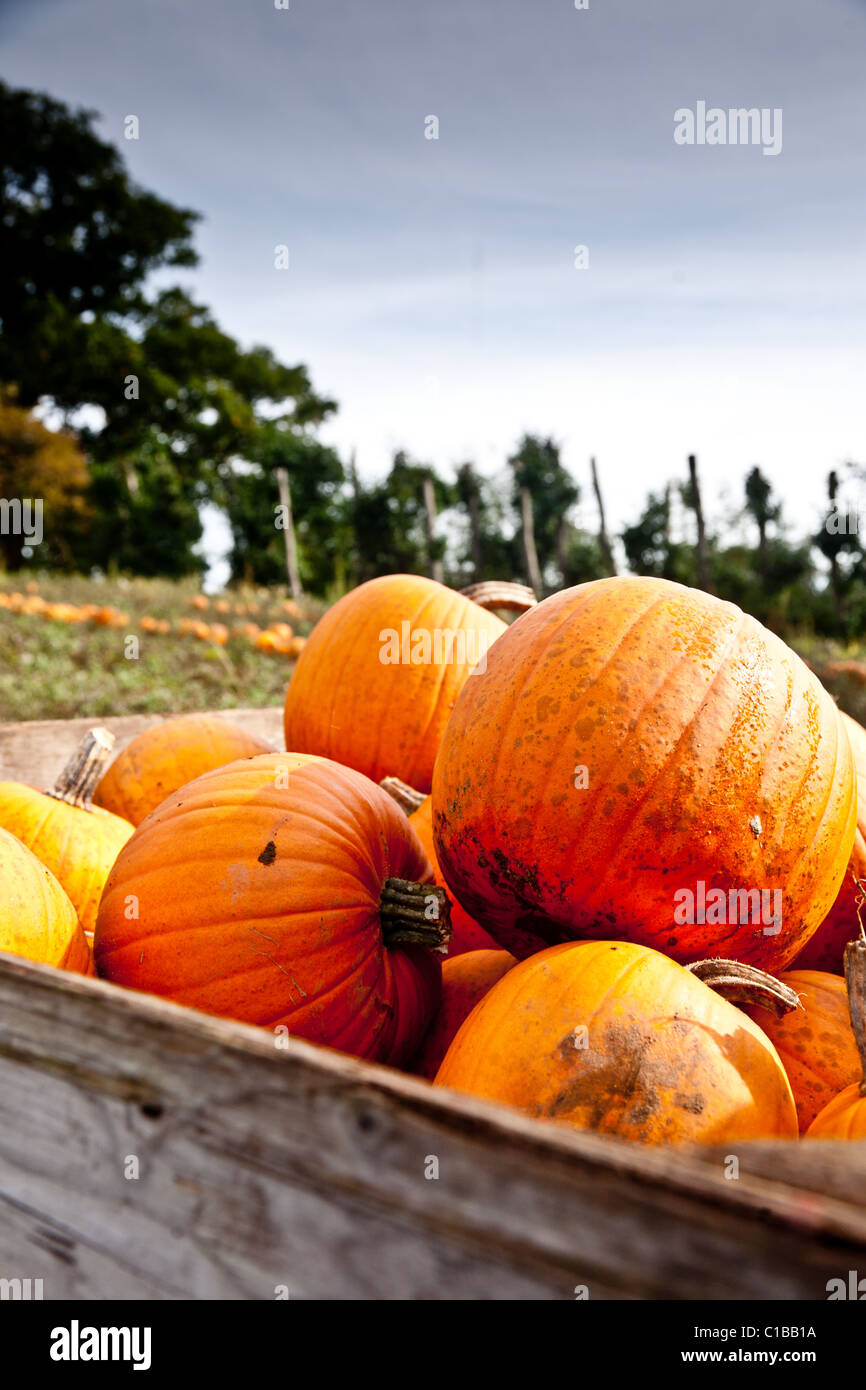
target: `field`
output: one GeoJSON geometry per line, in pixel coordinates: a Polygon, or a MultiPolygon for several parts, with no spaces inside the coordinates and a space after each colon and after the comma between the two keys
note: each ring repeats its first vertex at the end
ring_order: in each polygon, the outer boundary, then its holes
{"type": "MultiPolygon", "coordinates": [[[[305,599],[298,618],[281,589],[241,588],[205,599],[195,582],[117,578],[102,580],[39,573],[29,578],[0,574],[0,721],[112,716],[281,704],[295,659],[284,650],[259,650],[253,628],[264,632],[271,624],[288,623],[295,635],[305,638],[327,605],[321,600],[305,599]],[[111,608],[128,621],[105,626],[94,620],[71,622],[37,613],[12,611],[2,606],[13,594],[54,604],[111,608]],[[222,624],[220,640],[186,630],[194,620],[209,628],[222,624]],[[147,632],[148,620],[155,620],[170,631],[147,632]],[[137,657],[134,645],[127,643],[130,636],[138,638],[137,657]]],[[[788,640],[824,682],[842,709],[866,724],[866,643],[843,644],[803,634],[788,640]]]]}
{"type": "Polygon", "coordinates": [[[314,601],[303,604],[301,618],[286,609],[285,592],[255,588],[204,599],[195,583],[136,579],[97,580],[40,574],[30,577],[0,575],[0,721],[89,717],[280,704],[295,661],[283,650],[259,650],[253,630],[284,622],[301,638],[307,634],[324,606],[314,601]],[[114,616],[70,621],[70,615],[9,610],[1,605],[15,594],[37,608],[41,602],[116,611],[114,616]],[[186,630],[194,621],[216,631],[210,635],[186,630]],[[147,631],[154,621],[169,631],[147,631]]]}

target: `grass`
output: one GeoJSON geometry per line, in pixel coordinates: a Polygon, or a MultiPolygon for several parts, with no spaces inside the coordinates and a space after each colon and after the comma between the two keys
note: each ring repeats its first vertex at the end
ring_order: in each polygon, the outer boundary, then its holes
{"type": "Polygon", "coordinates": [[[41,574],[30,577],[0,575],[0,593],[25,592],[26,582],[46,601],[113,606],[130,618],[120,627],[99,627],[91,622],[68,625],[38,616],[0,610],[0,722],[81,717],[103,718],[114,715],[273,705],[282,703],[294,663],[287,656],[260,652],[245,636],[231,635],[225,647],[190,635],[146,633],[139,626],[144,615],[170,620],[174,630],[183,617],[223,622],[228,628],[250,621],[264,628],[274,621],[289,621],[297,634],[306,636],[324,605],[305,603],[303,621],[286,617],[283,591],[256,589],[239,590],[217,597],[259,609],[244,615],[208,611],[197,612],[190,602],[199,591],[196,583],[133,579],[98,580],[41,574]],[[138,658],[126,655],[130,634],[138,638],[138,658]]]}
{"type": "MultiPolygon", "coordinates": [[[[287,656],[260,652],[245,636],[231,635],[225,647],[176,632],[180,619],[193,617],[231,627],[250,621],[264,628],[274,621],[286,620],[283,590],[250,588],[214,596],[207,611],[197,612],[191,602],[198,592],[196,582],[116,578],[102,580],[39,573],[20,577],[0,574],[0,595],[34,588],[46,601],[113,606],[128,616],[129,622],[114,628],[85,623],[70,625],[0,609],[0,722],[81,717],[99,719],[125,714],[158,713],[282,704],[294,664],[287,656]],[[146,614],[172,622],[171,634],[147,634],[139,623],[146,614]],[[216,612],[215,599],[258,609],[244,614],[216,612]],[[125,655],[128,636],[138,637],[139,657],[125,655]]],[[[827,686],[842,709],[866,725],[866,643],[843,644],[805,634],[788,639],[827,686]]],[[[303,605],[303,620],[288,619],[298,635],[306,636],[326,605],[310,599],[303,605]]]]}

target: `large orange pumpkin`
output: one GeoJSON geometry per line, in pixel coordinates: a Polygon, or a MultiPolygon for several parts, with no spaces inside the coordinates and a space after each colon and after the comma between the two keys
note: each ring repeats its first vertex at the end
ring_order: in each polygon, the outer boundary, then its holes
{"type": "Polygon", "coordinates": [[[792,1087],[801,1133],[808,1128],[820,1110],[844,1088],[860,1078],[861,1071],[857,1046],[850,1022],[847,990],[844,977],[823,972],[797,969],[783,973],[779,979],[798,994],[802,1006],[778,1017],[757,1005],[746,1005],[746,1012],[763,1029],[778,1051],[792,1087]]]}
{"type": "Polygon", "coordinates": [[[5,830],[0,829],[0,951],[82,974],[92,973],[92,961],[89,947],[72,903],[55,877],[23,843],[5,830]]]}
{"type": "Polygon", "coordinates": [[[165,720],[135,737],[117,756],[96,787],[93,800],[136,826],[171,793],[202,774],[233,761],[273,751],[271,745],[234,724],[214,715],[188,714],[165,720]]]}
{"type": "Polygon", "coordinates": [[[795,969],[828,971],[834,973],[842,972],[845,946],[859,935],[860,927],[857,905],[862,891],[859,883],[866,884],[866,729],[842,712],[842,720],[848,734],[854,761],[858,798],[857,826],[849,863],[839,892],[828,914],[794,962],[795,969]]]}
{"type": "Polygon", "coordinates": [[[806,1134],[807,1138],[856,1140],[866,1138],[866,938],[862,935],[846,946],[844,962],[849,1000],[850,1019],[859,1054],[860,1064],[860,1076],[831,1100],[816,1116],[806,1134]]]}
{"type": "Polygon", "coordinates": [[[442,872],[461,905],[505,947],[521,957],[550,942],[581,937],[625,939],[656,947],[681,962],[718,954],[779,970],[791,961],[821,922],[838,891],[851,851],[857,816],[851,749],[836,706],[801,660],[776,637],[730,603],[663,580],[620,576],[557,593],[523,616],[492,647],[485,672],[465,684],[448,725],[436,764],[433,795],[435,849],[442,872]]]}
{"type": "Polygon", "coordinates": [[[454,1038],[465,1020],[483,997],[516,963],[515,957],[502,950],[479,949],[465,952],[456,957],[445,960],[442,969],[442,995],[439,1007],[420,1048],[409,1069],[413,1073],[433,1080],[454,1038]]]}
{"type": "Polygon", "coordinates": [[[388,575],[367,582],[343,597],[320,619],[299,656],[286,697],[284,725],[287,749],[324,755],[362,771],[375,781],[392,774],[425,792],[430,791],[433,766],[442,733],[460,691],[475,666],[484,666],[489,646],[507,629],[502,620],[457,592],[419,575],[388,575]]]}
{"type": "Polygon", "coordinates": [[[798,1136],[796,1109],[784,1068],[770,1040],[749,1017],[688,970],[649,948],[630,943],[586,942],[553,946],[512,968],[482,999],[457,1033],[434,1083],[509,1104],[531,1116],[646,1143],[707,1142],[798,1136]]]}
{"type": "Polygon", "coordinates": [[[311,755],[271,754],[236,762],[209,772],[176,792],[141,824],[119,857],[101,899],[94,949],[98,974],[122,985],[159,994],[182,1004],[259,1025],[285,1025],[292,1034],[363,1057],[394,1063],[406,1061],[416,1050],[439,1001],[441,958],[427,947],[447,938],[447,897],[431,884],[432,870],[404,814],[386,793],[355,771],[311,755]]]}
{"type": "Polygon", "coordinates": [[[88,734],[49,794],[18,782],[0,782],[0,826],[20,839],[55,876],[69,897],[86,933],[92,934],[101,893],[112,864],[134,829],[126,820],[90,803],[91,791],[109,755],[114,738],[104,729],[93,729],[88,734]]]}

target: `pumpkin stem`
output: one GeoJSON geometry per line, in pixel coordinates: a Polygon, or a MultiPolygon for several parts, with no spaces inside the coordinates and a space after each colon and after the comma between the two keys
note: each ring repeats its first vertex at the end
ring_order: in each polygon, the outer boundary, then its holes
{"type": "Polygon", "coordinates": [[[114,735],[104,728],[96,727],[87,732],[75,753],[63,769],[53,788],[47,789],[47,794],[68,804],[88,811],[92,810],[92,795],[105,770],[114,745],[114,735]]]}
{"type": "Polygon", "coordinates": [[[426,798],[426,794],[417,790],[398,778],[389,776],[382,779],[379,784],[381,788],[387,792],[408,817],[419,808],[426,798]]]}
{"type": "Polygon", "coordinates": [[[844,955],[844,965],[848,996],[851,1023],[863,1070],[863,1077],[860,1084],[861,1095],[866,1096],[866,938],[861,930],[861,936],[846,944],[844,955]]]}
{"type": "Polygon", "coordinates": [[[736,1004],[749,1004],[764,1008],[780,1017],[791,1011],[802,1008],[798,994],[775,977],[754,967],[735,961],[722,958],[711,958],[690,964],[686,968],[723,997],[736,1004]]]}
{"type": "Polygon", "coordinates": [[[380,917],[386,949],[406,944],[419,944],[444,953],[451,936],[450,903],[445,890],[433,884],[408,881],[397,878],[388,878],[385,883],[380,898],[380,917]]]}
{"type": "Polygon", "coordinates": [[[525,585],[502,581],[486,581],[468,586],[460,590],[460,594],[486,609],[503,609],[524,612],[537,604],[537,599],[533,590],[525,585]]]}

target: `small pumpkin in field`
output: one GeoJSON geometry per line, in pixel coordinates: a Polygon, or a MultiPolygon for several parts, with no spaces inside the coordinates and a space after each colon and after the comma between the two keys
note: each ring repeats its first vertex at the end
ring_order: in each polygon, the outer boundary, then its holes
{"type": "Polygon", "coordinates": [[[21,841],[6,831],[0,828],[0,951],[78,973],[94,973],[90,950],[73,904],[53,874],[21,841]]]}
{"type": "Polygon", "coordinates": [[[830,973],[796,969],[784,973],[778,978],[799,996],[802,1007],[778,1017],[756,1004],[746,1006],[746,1012],[766,1033],[778,1051],[792,1087],[802,1133],[808,1128],[820,1110],[844,1088],[859,1079],[861,1071],[858,1050],[850,1022],[848,996],[844,977],[830,973]]]}
{"type": "Polygon", "coordinates": [[[435,851],[447,884],[462,906],[504,946],[520,957],[558,940],[602,937],[633,940],[685,962],[718,953],[778,971],[801,951],[834,902],[851,853],[858,809],[850,744],[836,706],[800,658],[774,635],[730,603],[658,578],[618,577],[581,585],[550,597],[519,619],[489,650],[485,671],[464,684],[440,746],[432,788],[435,851]]]}
{"type": "Polygon", "coordinates": [[[409,1069],[414,1074],[433,1080],[454,1038],[467,1017],[485,995],[517,962],[510,953],[496,949],[479,949],[468,951],[445,960],[442,967],[442,993],[441,1002],[420,1048],[409,1069]]]}
{"type": "Polygon", "coordinates": [[[137,825],[173,791],[206,772],[238,759],[273,751],[271,745],[234,724],[215,715],[189,714],[165,720],[138,735],[118,754],[97,785],[94,795],[97,804],[137,825]]]}
{"type": "MultiPolygon", "coordinates": [[[[798,1129],[794,1099],[782,1063],[769,1038],[746,1014],[704,982],[744,971],[733,962],[703,962],[703,979],[652,949],[631,943],[595,941],[552,946],[515,966],[482,998],[456,1034],[434,1083],[509,1104],[531,1116],[644,1143],[723,1142],[753,1138],[797,1137],[798,1129]]],[[[744,968],[751,981],[762,973],[744,968]]]]}
{"type": "Polygon", "coordinates": [[[55,876],[69,897],[86,933],[93,933],[98,903],[110,868],[134,829],[127,820],[91,803],[92,791],[109,757],[114,739],[105,729],[91,729],[50,792],[44,793],[22,783],[0,782],[0,826],[21,840],[55,876]]]}
{"type": "Polygon", "coordinates": [[[860,934],[860,923],[857,907],[862,891],[860,884],[866,884],[866,729],[842,711],[841,717],[851,745],[856,777],[858,809],[855,837],[847,870],[837,896],[827,915],[793,963],[795,969],[828,971],[837,974],[844,969],[844,952],[846,944],[860,934]]]}
{"type": "Polygon", "coordinates": [[[815,1118],[806,1133],[807,1138],[855,1140],[866,1139],[866,938],[862,936],[846,945],[844,962],[849,1004],[851,1026],[855,1037],[860,1061],[860,1076],[825,1105],[815,1118]]]}
{"type": "Polygon", "coordinates": [[[479,604],[428,578],[416,575],[388,575],[368,581],[341,598],[319,621],[301,651],[287,692],[284,719],[287,748],[327,756],[361,771],[375,781],[392,774],[426,793],[430,791],[433,765],[444,728],[461,688],[475,668],[483,666],[490,646],[507,630],[504,622],[479,604]]]}
{"type": "Polygon", "coordinates": [[[399,1064],[414,1054],[438,1004],[441,982],[439,948],[448,936],[446,894],[431,884],[432,870],[406,818],[388,795],[357,772],[321,758],[289,753],[262,755],[215,769],[178,790],[141,824],[118,859],[101,899],[94,950],[98,974],[119,984],[148,991],[201,1010],[268,1027],[286,1026],[293,1035],[367,1058],[399,1064]]]}

